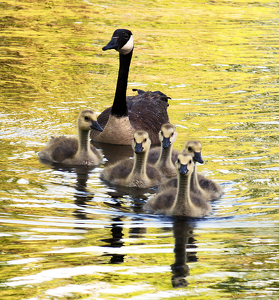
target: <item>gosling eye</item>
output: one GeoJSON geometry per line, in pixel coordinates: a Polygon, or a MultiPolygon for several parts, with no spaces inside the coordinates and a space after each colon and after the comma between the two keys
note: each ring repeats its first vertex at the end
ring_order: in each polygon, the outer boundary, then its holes
{"type": "Polygon", "coordinates": [[[193,162],[190,160],[189,163],[190,164],[193,162]]]}
{"type": "Polygon", "coordinates": [[[136,139],[134,137],[133,141],[136,143],[136,139]]]}
{"type": "Polygon", "coordinates": [[[188,151],[191,152],[193,151],[192,147],[188,147],[188,151]]]}
{"type": "Polygon", "coordinates": [[[147,141],[146,137],[143,142],[146,142],[147,141]]]}
{"type": "Polygon", "coordinates": [[[175,134],[172,132],[171,136],[173,136],[175,134]]]}
{"type": "Polygon", "coordinates": [[[89,122],[87,121],[89,121],[89,117],[87,116],[84,117],[85,121],[89,122]]]}
{"type": "Polygon", "coordinates": [[[177,163],[180,164],[180,159],[179,160],[178,158],[177,163]]]}

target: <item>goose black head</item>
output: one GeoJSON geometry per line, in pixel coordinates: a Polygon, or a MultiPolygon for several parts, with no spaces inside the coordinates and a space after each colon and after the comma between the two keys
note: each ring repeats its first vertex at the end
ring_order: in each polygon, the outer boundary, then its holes
{"type": "Polygon", "coordinates": [[[133,36],[131,31],[126,29],[117,29],[113,34],[113,35],[110,42],[105,46],[101,49],[104,50],[114,49],[116,50],[121,54],[125,55],[129,53],[133,50],[134,46],[133,36]]]}

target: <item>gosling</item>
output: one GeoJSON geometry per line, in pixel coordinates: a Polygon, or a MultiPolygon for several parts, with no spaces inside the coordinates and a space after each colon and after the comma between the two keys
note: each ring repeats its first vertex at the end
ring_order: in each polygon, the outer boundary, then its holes
{"type": "Polygon", "coordinates": [[[79,165],[94,166],[99,164],[103,162],[103,156],[102,151],[97,149],[90,144],[89,133],[90,135],[90,130],[94,128],[95,130],[102,131],[102,129],[97,121],[97,117],[94,111],[87,109],[81,112],[78,117],[77,125],[78,129],[78,139],[74,138],[70,138],[65,136],[53,137],[51,139],[47,144],[45,149],[44,149],[38,153],[39,158],[42,160],[69,165],[79,165]]]}
{"type": "Polygon", "coordinates": [[[139,130],[134,133],[134,138],[132,142],[132,147],[134,151],[134,159],[125,159],[118,162],[110,166],[104,168],[103,172],[100,174],[100,178],[112,184],[129,187],[146,188],[157,186],[160,184],[163,178],[161,172],[151,165],[147,164],[147,158],[151,143],[148,133],[144,131],[139,130]]]}
{"type": "MultiPolygon", "coordinates": [[[[201,143],[198,141],[189,141],[185,143],[182,153],[192,155],[195,166],[194,164],[194,169],[193,173],[191,177],[191,189],[194,193],[199,194],[207,200],[215,200],[220,198],[224,193],[220,185],[212,180],[209,179],[197,172],[197,162],[202,163],[204,162],[201,155],[202,147],[201,143]]],[[[161,188],[170,187],[177,187],[177,178],[173,178],[165,182],[161,188]]]]}
{"type": "Polygon", "coordinates": [[[196,163],[198,162],[202,164],[203,160],[201,154],[202,147],[200,142],[198,141],[189,141],[187,142],[186,142],[182,151],[182,153],[188,154],[192,155],[194,160],[195,164],[194,172],[191,179],[192,180],[191,185],[193,187],[193,191],[196,193],[200,193],[206,200],[214,200],[218,199],[224,194],[223,190],[220,185],[212,180],[207,178],[201,174],[197,172],[197,168],[196,163]]]}
{"type": "Polygon", "coordinates": [[[174,164],[177,158],[178,151],[172,149],[177,136],[177,132],[175,130],[175,126],[171,124],[167,123],[167,124],[162,125],[161,129],[159,133],[159,139],[161,143],[161,147],[156,147],[150,150],[148,156],[148,162],[161,171],[162,174],[167,178],[176,177],[176,169],[174,164]]]}
{"type": "Polygon", "coordinates": [[[143,208],[148,211],[151,211],[168,215],[173,216],[196,217],[203,217],[210,214],[212,211],[210,203],[205,200],[202,196],[190,192],[191,180],[191,176],[194,170],[194,164],[192,156],[187,154],[179,154],[176,164],[176,168],[178,177],[178,187],[176,188],[171,187],[164,190],[151,199],[145,204],[143,208]]]}

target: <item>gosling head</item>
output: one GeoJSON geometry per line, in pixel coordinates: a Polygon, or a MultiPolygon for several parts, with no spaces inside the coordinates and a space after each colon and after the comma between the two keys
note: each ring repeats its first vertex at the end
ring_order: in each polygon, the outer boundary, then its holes
{"type": "Polygon", "coordinates": [[[135,153],[138,154],[143,152],[147,152],[149,150],[151,143],[148,133],[144,131],[140,130],[139,130],[134,133],[134,138],[132,142],[132,147],[135,153]]]}
{"type": "Polygon", "coordinates": [[[159,139],[161,142],[163,148],[165,149],[169,147],[169,146],[175,142],[177,136],[177,132],[175,130],[175,126],[171,124],[163,124],[159,133],[159,139]]]}
{"type": "Polygon", "coordinates": [[[125,55],[129,53],[133,50],[134,46],[133,36],[131,31],[126,29],[118,29],[114,31],[114,32],[110,42],[105,46],[101,49],[104,50],[114,49],[116,50],[121,54],[125,55]]]}
{"type": "Polygon", "coordinates": [[[97,121],[97,117],[95,112],[89,109],[87,109],[80,112],[78,119],[78,127],[82,130],[88,130],[94,129],[98,131],[103,131],[102,127],[101,127],[97,121]]]}
{"type": "Polygon", "coordinates": [[[190,154],[193,158],[194,162],[198,162],[202,164],[204,162],[202,158],[201,152],[202,148],[201,143],[198,141],[190,141],[186,142],[182,151],[182,153],[186,154],[190,154]]]}
{"type": "Polygon", "coordinates": [[[190,174],[192,173],[194,168],[194,164],[192,156],[188,154],[182,154],[182,153],[178,155],[176,163],[176,168],[178,173],[182,175],[190,174]]]}

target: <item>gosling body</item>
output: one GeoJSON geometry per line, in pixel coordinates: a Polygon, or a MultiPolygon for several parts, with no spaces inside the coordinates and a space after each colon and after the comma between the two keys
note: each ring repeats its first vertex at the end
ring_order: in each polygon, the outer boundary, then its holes
{"type": "Polygon", "coordinates": [[[175,130],[175,126],[171,124],[164,124],[161,128],[159,135],[159,139],[161,143],[161,147],[157,147],[153,148],[149,151],[148,158],[148,163],[152,164],[158,169],[159,169],[166,178],[170,178],[176,176],[176,169],[174,164],[177,158],[179,152],[173,149],[173,145],[175,141],[177,136],[177,132],[175,130]]]}
{"type": "Polygon", "coordinates": [[[172,216],[199,217],[203,217],[210,214],[212,210],[209,202],[199,195],[190,192],[191,179],[191,175],[193,172],[194,164],[193,160],[191,156],[186,154],[179,154],[177,159],[176,166],[178,177],[178,187],[176,188],[170,187],[164,190],[148,201],[144,206],[145,210],[154,212],[161,213],[172,216]]]}
{"type": "Polygon", "coordinates": [[[118,162],[108,167],[105,167],[103,171],[100,175],[100,178],[106,181],[111,184],[129,187],[146,188],[157,186],[160,184],[163,178],[161,172],[151,165],[147,164],[147,157],[151,142],[149,138],[148,133],[144,131],[136,131],[134,134],[134,138],[132,142],[132,147],[134,150],[134,159],[125,159],[118,162]]]}
{"type": "Polygon", "coordinates": [[[92,145],[90,143],[90,139],[89,135],[92,128],[101,131],[102,129],[97,121],[97,115],[91,110],[87,109],[82,111],[79,115],[77,124],[78,130],[78,139],[66,137],[67,136],[52,137],[50,141],[47,143],[46,148],[39,152],[38,155],[41,160],[45,160],[51,162],[60,163],[68,165],[85,165],[92,166],[100,164],[103,160],[103,156],[102,151],[97,149],[92,145]]]}
{"type": "MultiPolygon", "coordinates": [[[[204,162],[202,158],[202,153],[201,155],[202,147],[200,141],[189,141],[185,143],[182,153],[191,155],[193,157],[194,165],[194,169],[193,173],[191,177],[191,191],[196,194],[200,195],[207,200],[215,200],[220,198],[224,194],[223,190],[219,184],[197,172],[197,162],[202,163],[204,162]]],[[[177,187],[177,178],[173,178],[163,183],[161,189],[168,187],[177,187]]]]}

